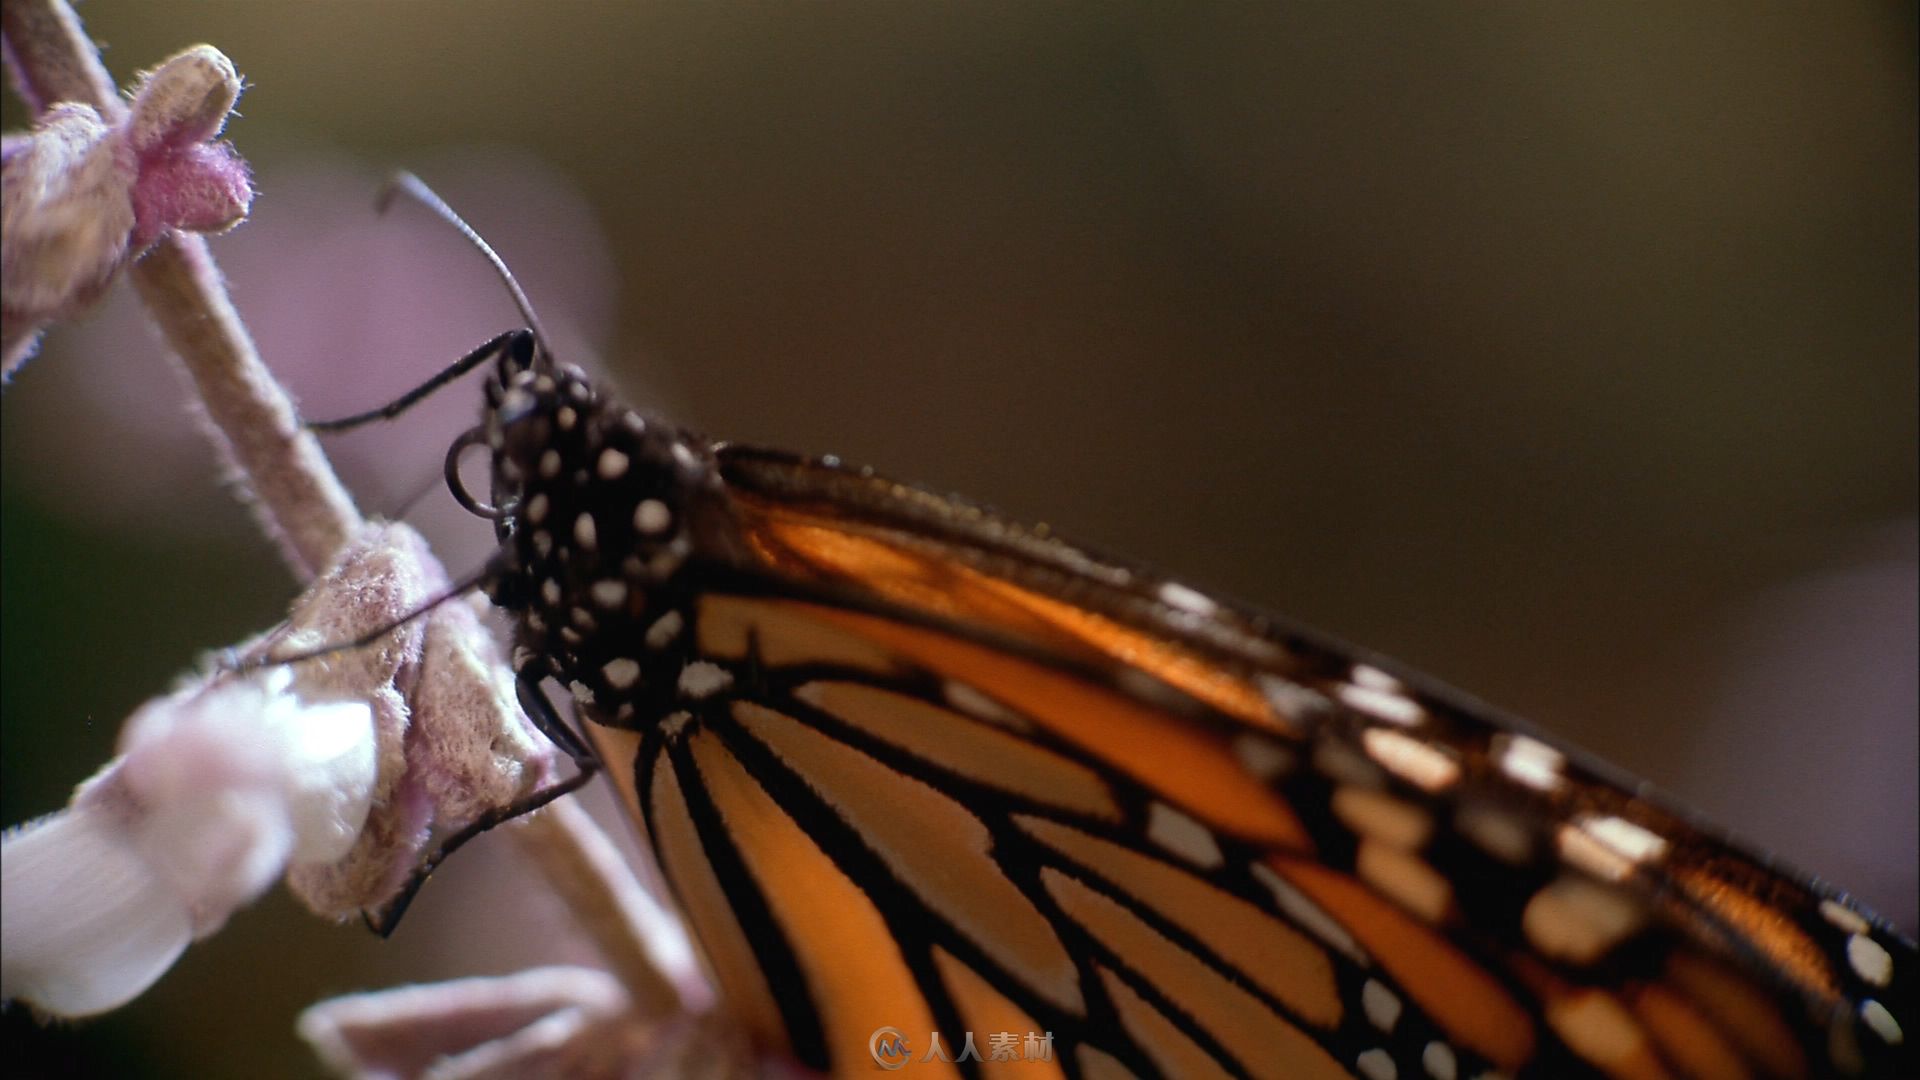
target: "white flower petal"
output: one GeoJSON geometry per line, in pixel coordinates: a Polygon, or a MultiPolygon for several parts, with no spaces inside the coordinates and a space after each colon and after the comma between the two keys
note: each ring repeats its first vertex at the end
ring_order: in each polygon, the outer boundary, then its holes
{"type": "Polygon", "coordinates": [[[189,911],[140,853],[131,847],[113,814],[103,807],[83,807],[57,813],[6,835],[0,850],[0,997],[21,1000],[43,1011],[65,1017],[79,1017],[113,1009],[138,995],[167,969],[191,939],[189,911]]]}
{"type": "Polygon", "coordinates": [[[275,718],[284,729],[289,767],[284,790],[295,835],[294,861],[333,861],[348,854],[366,821],[378,770],[371,709],[361,702],[339,702],[307,708],[275,718]]]}

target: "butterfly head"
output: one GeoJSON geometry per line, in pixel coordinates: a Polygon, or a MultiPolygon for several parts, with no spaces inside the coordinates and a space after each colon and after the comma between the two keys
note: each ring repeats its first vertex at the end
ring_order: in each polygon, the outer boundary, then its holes
{"type": "Polygon", "coordinates": [[[473,434],[491,450],[493,503],[502,553],[488,592],[497,604],[518,613],[519,642],[530,654],[545,657],[552,674],[573,681],[584,672],[602,672],[616,653],[628,652],[678,600],[675,583],[694,546],[691,520],[703,491],[717,488],[718,480],[708,443],[670,424],[645,417],[606,392],[577,367],[552,362],[530,336],[504,349],[489,383],[483,424],[473,434]]]}

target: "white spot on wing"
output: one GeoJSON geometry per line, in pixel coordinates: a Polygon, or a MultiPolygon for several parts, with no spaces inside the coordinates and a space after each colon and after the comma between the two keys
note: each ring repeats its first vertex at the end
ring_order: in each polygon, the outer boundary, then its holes
{"type": "Polygon", "coordinates": [[[1369,964],[1368,956],[1348,931],[1317,904],[1290,884],[1264,863],[1255,862],[1250,868],[1251,874],[1272,893],[1279,908],[1291,920],[1327,945],[1361,965],[1369,964]]]}
{"type": "Polygon", "coordinates": [[[1888,1045],[1900,1045],[1904,1038],[1903,1030],[1897,1021],[1882,1003],[1872,998],[1861,1003],[1859,1014],[1866,1026],[1888,1045]]]}
{"type": "Polygon", "coordinates": [[[588,513],[583,512],[576,519],[574,527],[574,536],[581,549],[589,552],[595,550],[597,546],[597,530],[593,517],[588,513]]]}
{"type": "Polygon", "coordinates": [[[684,696],[698,700],[708,697],[729,687],[733,680],[732,675],[725,669],[707,661],[694,661],[683,668],[678,681],[679,692],[684,696]]]}
{"type": "Polygon", "coordinates": [[[543,493],[537,493],[527,502],[526,515],[529,523],[538,524],[545,519],[548,509],[548,497],[543,493]]]}
{"type": "Polygon", "coordinates": [[[574,680],[568,686],[576,702],[590,706],[596,702],[592,689],[579,680],[574,680]]]}
{"type": "Polygon", "coordinates": [[[1002,705],[970,685],[955,681],[946,681],[943,686],[943,695],[953,707],[970,716],[1016,732],[1026,732],[1031,730],[1025,720],[1002,705]]]}
{"type": "Polygon", "coordinates": [[[1391,1056],[1386,1050],[1379,1048],[1371,1048],[1359,1054],[1355,1062],[1357,1073],[1366,1080],[1397,1080],[1397,1067],[1391,1056]]]}
{"type": "Polygon", "coordinates": [[[1350,679],[1353,684],[1368,689],[1392,693],[1403,693],[1403,686],[1399,680],[1369,664],[1353,664],[1350,671],[1350,679]]]}
{"type": "Polygon", "coordinates": [[[1368,979],[1362,987],[1361,1000],[1363,1011],[1371,1023],[1382,1032],[1391,1033],[1401,1015],[1402,1003],[1390,989],[1375,979],[1368,979]]]}
{"type": "Polygon", "coordinates": [[[1470,841],[1487,853],[1510,864],[1521,865],[1530,860],[1533,850],[1532,834],[1519,818],[1506,811],[1483,805],[1468,805],[1460,809],[1455,818],[1455,828],[1470,841]]]}
{"type": "Polygon", "coordinates": [[[1461,775],[1460,766],[1446,751],[1397,730],[1373,728],[1362,733],[1363,747],[1375,761],[1405,781],[1428,792],[1438,792],[1452,785],[1461,775]]]}
{"type": "Polygon", "coordinates": [[[1621,880],[1630,874],[1636,865],[1659,858],[1665,852],[1667,841],[1647,829],[1617,816],[1608,815],[1583,817],[1561,827],[1557,835],[1558,846],[1563,859],[1603,880],[1621,880]]]}
{"type": "Polygon", "coordinates": [[[1326,715],[1333,707],[1332,700],[1319,691],[1289,679],[1272,675],[1262,675],[1256,680],[1268,703],[1283,721],[1298,730],[1326,715]]]}
{"type": "Polygon", "coordinates": [[[1577,965],[1590,965],[1640,928],[1644,920],[1644,909],[1635,898],[1617,888],[1574,875],[1565,875],[1537,891],[1527,904],[1522,915],[1522,930],[1543,956],[1577,965]]]}
{"type": "Polygon", "coordinates": [[[1206,596],[1188,587],[1172,582],[1161,585],[1158,593],[1160,599],[1170,606],[1199,615],[1212,615],[1217,609],[1217,604],[1206,596]]]}
{"type": "Polygon", "coordinates": [[[557,450],[547,449],[542,455],[538,463],[538,470],[541,477],[550,479],[557,476],[561,468],[561,457],[557,450]]]}
{"type": "Polygon", "coordinates": [[[1168,851],[1204,869],[1215,869],[1224,863],[1223,855],[1210,831],[1198,821],[1165,804],[1156,801],[1149,806],[1148,836],[1156,843],[1168,851]]]}
{"type": "Polygon", "coordinates": [[[1336,692],[1341,701],[1353,709],[1392,723],[1408,726],[1419,724],[1425,714],[1421,706],[1399,689],[1387,690],[1355,683],[1338,687],[1336,692]]]}
{"type": "Polygon", "coordinates": [[[1457,1080],[1457,1059],[1451,1047],[1445,1043],[1436,1040],[1427,1044],[1422,1053],[1422,1063],[1431,1080],[1457,1080]]]}
{"type": "Polygon", "coordinates": [[[1523,735],[1500,735],[1494,740],[1494,756],[1499,767],[1509,778],[1522,785],[1543,791],[1553,792],[1564,782],[1561,771],[1565,763],[1564,755],[1536,739],[1523,735]]]}
{"type": "Polygon", "coordinates": [[[1869,924],[1864,917],[1834,899],[1827,899],[1820,902],[1819,909],[1823,917],[1832,925],[1849,933],[1865,933],[1869,928],[1869,924]]]}

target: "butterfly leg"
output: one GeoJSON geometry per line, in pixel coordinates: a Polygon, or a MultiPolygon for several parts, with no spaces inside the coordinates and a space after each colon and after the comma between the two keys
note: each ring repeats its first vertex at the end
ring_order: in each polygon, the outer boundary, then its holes
{"type": "Polygon", "coordinates": [[[395,897],[379,913],[364,915],[368,927],[382,937],[390,936],[418,892],[441,862],[470,840],[500,824],[532,812],[584,786],[601,769],[601,763],[585,741],[559,714],[540,686],[537,677],[524,672],[516,678],[516,693],[526,714],[537,729],[574,762],[575,775],[536,790],[507,805],[487,811],[443,840],[424,858],[395,897]]]}

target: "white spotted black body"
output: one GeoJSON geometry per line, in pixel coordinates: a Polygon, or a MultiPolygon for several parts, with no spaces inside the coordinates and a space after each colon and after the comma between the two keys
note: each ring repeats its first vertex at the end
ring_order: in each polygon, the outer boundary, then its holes
{"type": "Polygon", "coordinates": [[[665,714],[669,693],[689,661],[687,595],[675,582],[695,551],[693,509],[720,495],[717,471],[708,444],[605,397],[578,368],[545,364],[508,348],[490,381],[484,431],[493,453],[493,499],[502,509],[497,526],[502,560],[485,587],[496,604],[516,614],[515,668],[524,676],[554,678],[600,721],[616,725],[665,714]]]}

